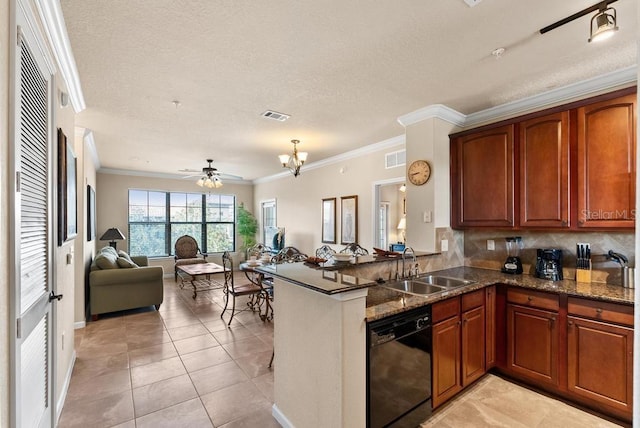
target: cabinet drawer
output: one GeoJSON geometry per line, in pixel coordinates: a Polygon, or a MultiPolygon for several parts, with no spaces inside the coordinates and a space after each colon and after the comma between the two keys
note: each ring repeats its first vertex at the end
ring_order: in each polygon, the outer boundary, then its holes
{"type": "Polygon", "coordinates": [[[460,297],[455,297],[446,300],[435,303],[432,306],[432,319],[434,323],[444,320],[451,317],[459,315],[460,311],[460,297]]]}
{"type": "Polygon", "coordinates": [[[632,326],[634,314],[633,306],[624,305],[581,298],[568,297],[568,313],[594,319],[632,326]]]}
{"type": "Polygon", "coordinates": [[[484,305],[484,295],[485,291],[484,290],[479,290],[469,293],[461,295],[462,305],[462,312],[484,305]]]}
{"type": "Polygon", "coordinates": [[[532,290],[509,288],[507,292],[507,302],[514,303],[524,306],[533,307],[550,310],[557,311],[559,310],[559,302],[558,295],[542,292],[532,290]]]}

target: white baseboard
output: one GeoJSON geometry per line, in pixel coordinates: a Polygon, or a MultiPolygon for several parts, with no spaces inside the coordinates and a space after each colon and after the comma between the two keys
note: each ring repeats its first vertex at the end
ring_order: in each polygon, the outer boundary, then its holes
{"type": "Polygon", "coordinates": [[[74,325],[74,329],[80,329],[86,327],[86,321],[81,321],[79,322],[75,322],[74,325]]]}
{"type": "Polygon", "coordinates": [[[294,428],[294,426],[288,419],[280,410],[275,403],[274,405],[273,403],[272,410],[272,415],[282,427],[287,428],[294,428]]]}
{"type": "Polygon", "coordinates": [[[71,358],[71,362],[69,368],[65,377],[62,390],[60,395],[56,404],[56,426],[57,426],[65,402],[69,387],[76,359],[76,351],[74,350],[71,358]]]}

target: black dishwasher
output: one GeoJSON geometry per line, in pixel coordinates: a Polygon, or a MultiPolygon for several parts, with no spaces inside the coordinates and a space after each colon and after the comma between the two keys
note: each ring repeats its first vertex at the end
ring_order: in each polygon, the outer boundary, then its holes
{"type": "Polygon", "coordinates": [[[367,391],[367,426],[371,428],[389,427],[400,428],[414,428],[431,416],[431,355],[432,349],[431,326],[431,306],[426,306],[372,322],[367,325],[368,350],[367,391]]]}

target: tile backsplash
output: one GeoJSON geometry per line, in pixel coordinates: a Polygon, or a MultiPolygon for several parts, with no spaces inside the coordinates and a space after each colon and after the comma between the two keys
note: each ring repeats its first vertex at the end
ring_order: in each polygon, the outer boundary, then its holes
{"type": "Polygon", "coordinates": [[[590,243],[592,258],[592,281],[616,284],[621,284],[620,265],[607,259],[606,254],[609,250],[613,250],[624,255],[629,258],[629,266],[635,267],[635,238],[633,232],[608,232],[572,233],[567,232],[503,231],[466,230],[464,234],[464,265],[499,270],[507,257],[505,237],[512,236],[521,236],[524,246],[521,255],[524,273],[534,275],[537,248],[555,248],[563,250],[563,274],[565,279],[575,279],[576,243],[590,243]],[[487,240],[495,240],[495,251],[487,250],[487,240]]]}

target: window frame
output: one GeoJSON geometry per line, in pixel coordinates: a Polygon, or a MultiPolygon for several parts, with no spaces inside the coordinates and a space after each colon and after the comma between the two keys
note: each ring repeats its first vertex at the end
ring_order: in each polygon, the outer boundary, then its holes
{"type": "MultiPolygon", "coordinates": [[[[214,194],[180,191],[170,191],[132,188],[128,189],[127,220],[128,235],[130,238],[132,225],[164,225],[164,254],[148,255],[149,258],[155,258],[170,257],[174,256],[173,251],[172,226],[177,225],[195,225],[200,226],[200,237],[193,236],[198,239],[201,252],[207,254],[221,254],[225,251],[235,252],[237,244],[236,233],[237,197],[235,194],[214,194]],[[149,217],[149,213],[147,211],[147,221],[131,221],[130,213],[131,207],[131,193],[136,191],[150,193],[163,193],[165,202],[165,212],[164,221],[148,221],[149,217]],[[201,205],[200,206],[201,213],[199,221],[172,221],[171,214],[171,209],[177,205],[171,205],[171,194],[192,195],[196,195],[200,196],[201,205]],[[218,197],[218,206],[219,208],[223,197],[232,198],[233,212],[232,219],[228,221],[207,221],[207,196],[214,196],[218,197]],[[210,226],[214,227],[218,225],[231,225],[231,248],[220,251],[209,251],[207,243],[207,233],[210,226]]],[[[127,243],[127,250],[131,254],[131,239],[127,243]]],[[[185,202],[185,208],[189,207],[188,196],[185,202]]],[[[147,209],[149,206],[149,201],[147,197],[147,209]]]]}

